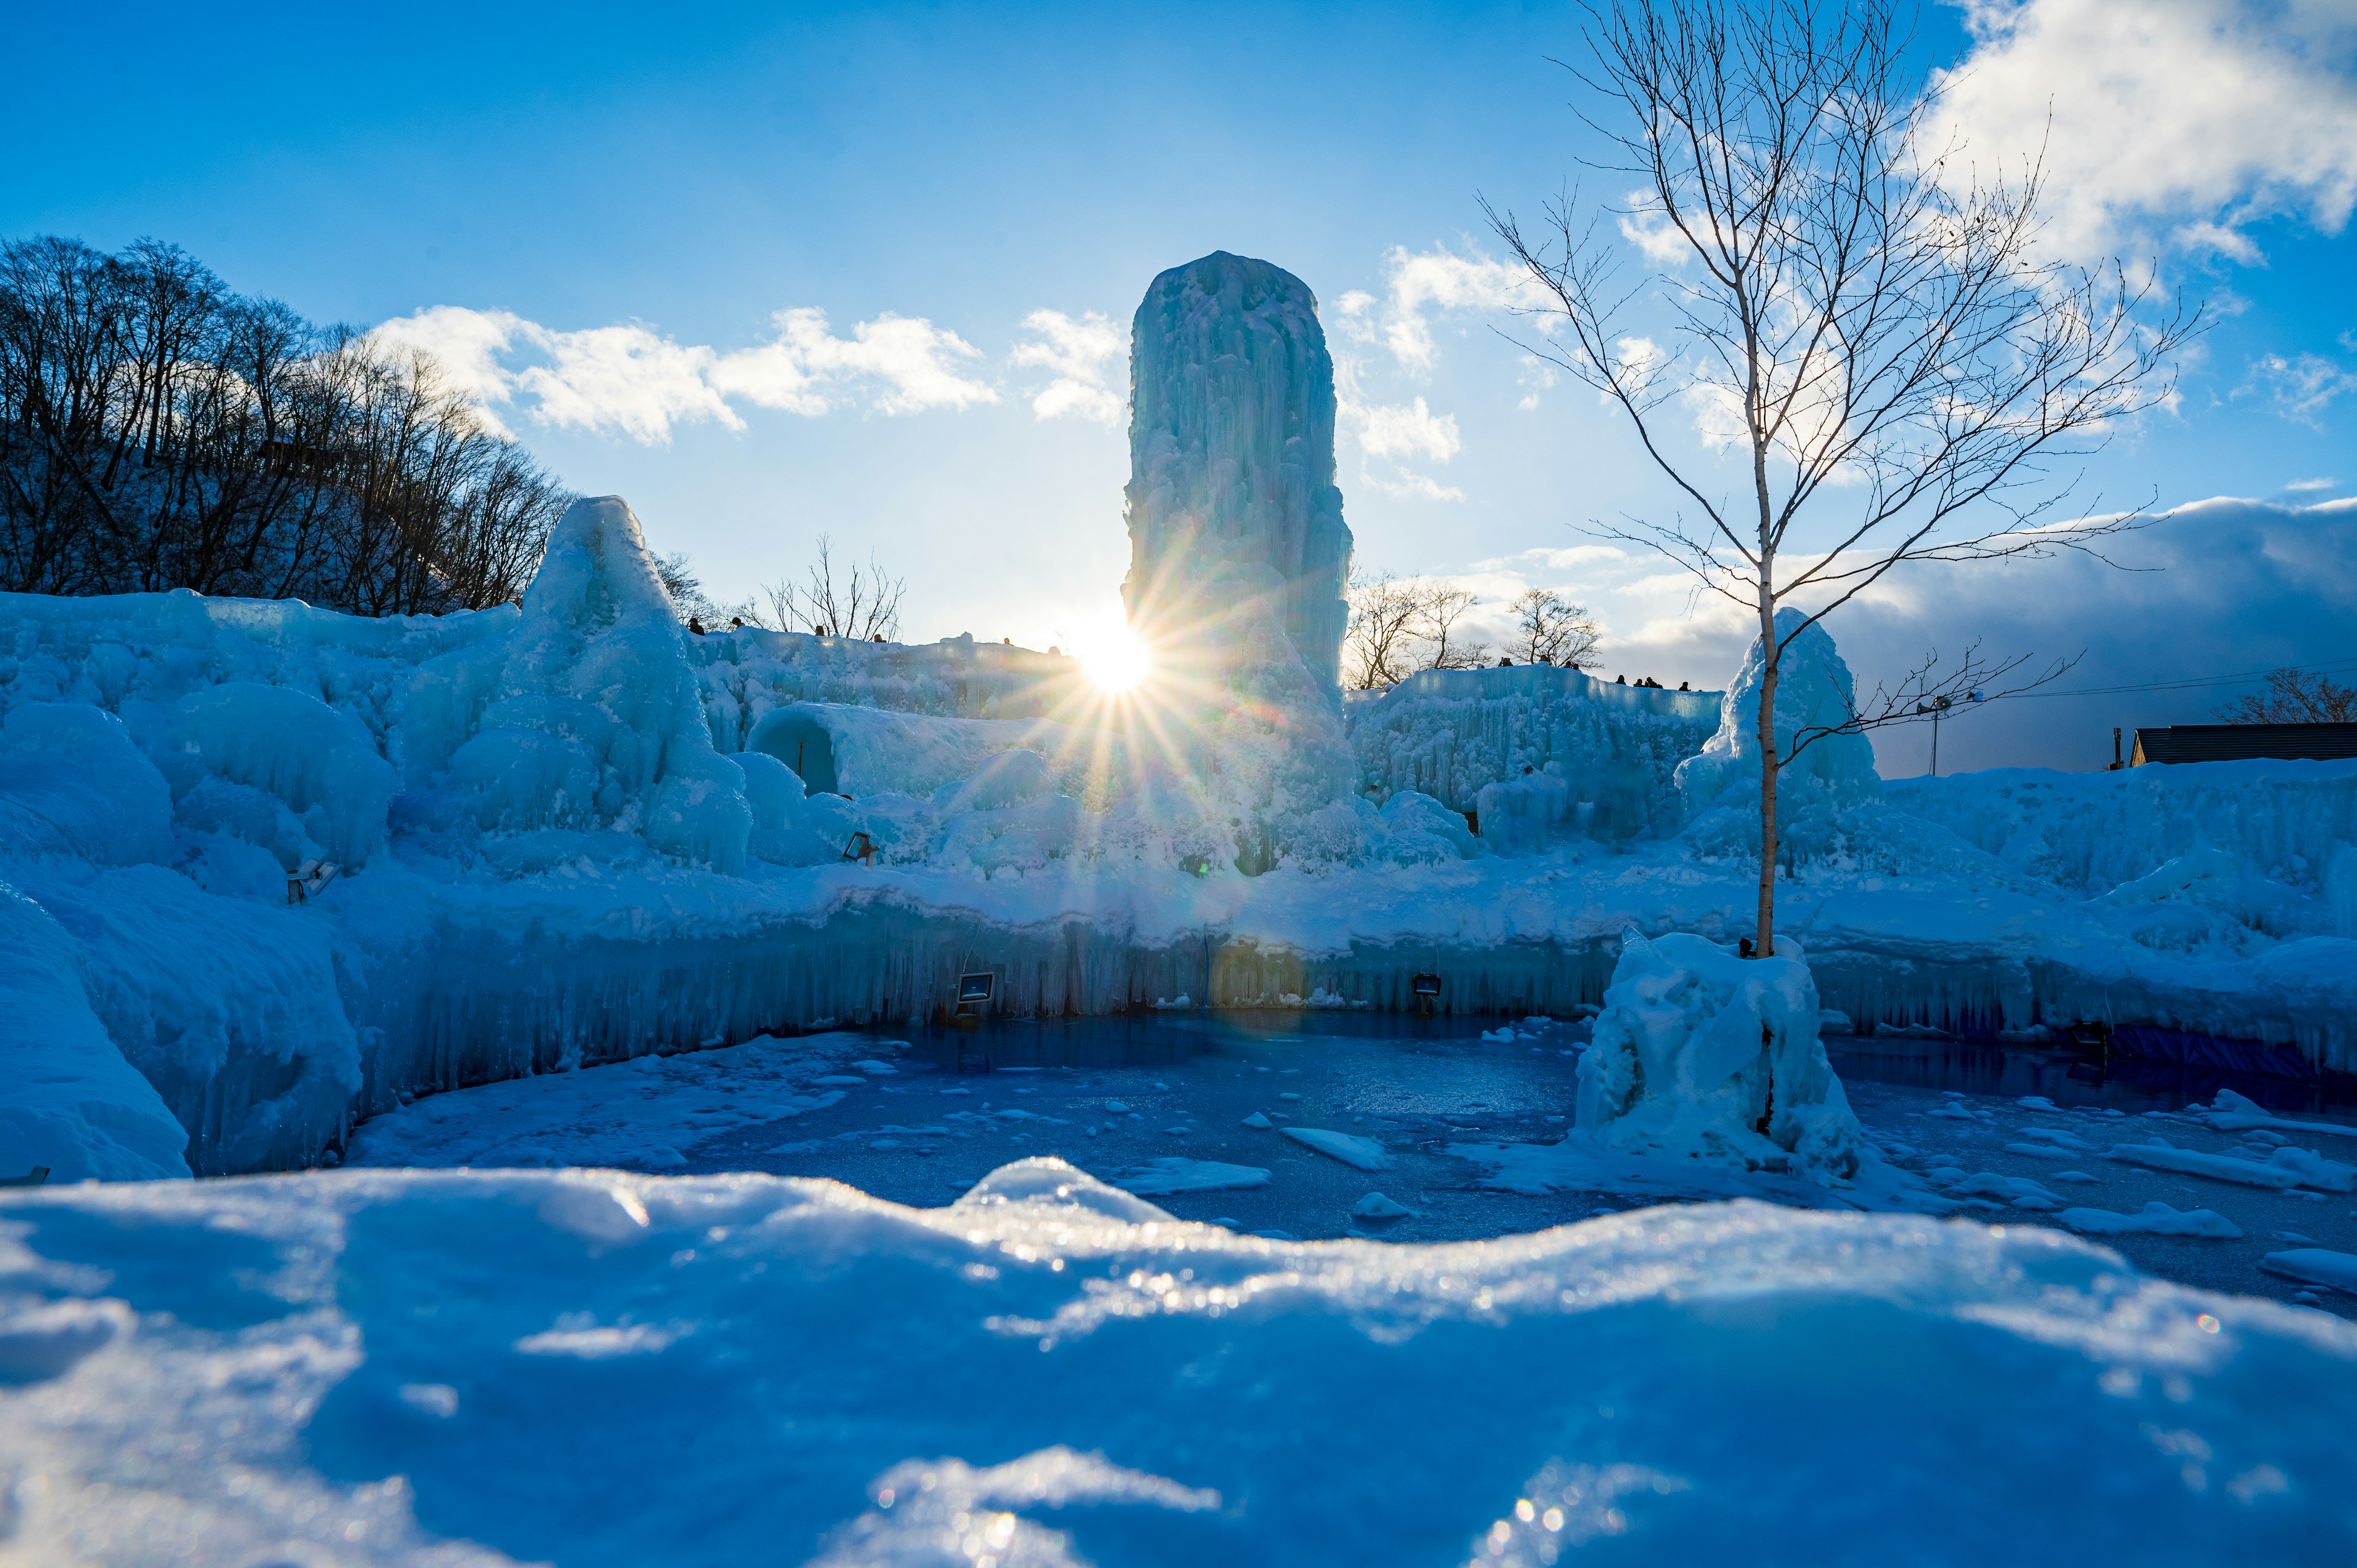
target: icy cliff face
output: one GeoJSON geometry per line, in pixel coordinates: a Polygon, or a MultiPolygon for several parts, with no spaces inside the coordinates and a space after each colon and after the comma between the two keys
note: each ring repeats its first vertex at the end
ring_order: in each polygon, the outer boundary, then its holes
{"type": "Polygon", "coordinates": [[[1667,691],[1603,682],[1575,670],[1524,664],[1505,669],[1421,671],[1375,697],[1353,698],[1347,720],[1361,783],[1384,798],[1400,789],[1420,790],[1460,811],[1478,810],[1487,841],[1491,820],[1535,821],[1523,796],[1534,790],[1561,794],[1560,807],[1528,848],[1540,848],[1564,835],[1617,840],[1669,835],[1682,824],[1685,812],[1674,779],[1680,765],[1701,750],[1720,719],[1720,693],[1667,691]]]}
{"type": "Polygon", "coordinates": [[[1124,593],[1133,624],[1151,649],[1184,754],[1176,759],[1233,834],[1235,863],[1245,871],[1359,852],[1337,673],[1351,543],[1333,476],[1333,371],[1309,289],[1296,277],[1264,262],[1218,252],[1157,276],[1135,318],[1131,479],[1126,494],[1133,557],[1124,593]]]}
{"type": "Polygon", "coordinates": [[[1813,978],[1797,949],[1782,939],[1776,957],[1746,960],[1699,936],[1674,932],[1650,940],[1628,931],[1591,1046],[1579,1066],[1577,1128],[1609,1147],[1697,1158],[1752,1169],[1787,1171],[1823,1182],[1857,1175],[1865,1140],[1819,1038],[1819,1000],[1813,978]]]}

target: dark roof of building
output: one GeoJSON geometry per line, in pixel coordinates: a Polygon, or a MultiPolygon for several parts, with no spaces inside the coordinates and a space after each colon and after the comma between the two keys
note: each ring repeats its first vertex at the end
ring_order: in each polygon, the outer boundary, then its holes
{"type": "Polygon", "coordinates": [[[2311,723],[2287,724],[2182,725],[2136,730],[2136,753],[2137,762],[2172,764],[2235,759],[2334,759],[2357,757],[2357,724],[2311,723]]]}

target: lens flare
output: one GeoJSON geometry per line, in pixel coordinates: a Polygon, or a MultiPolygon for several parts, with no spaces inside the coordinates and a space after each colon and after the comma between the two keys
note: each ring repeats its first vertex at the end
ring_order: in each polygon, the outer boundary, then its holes
{"type": "Polygon", "coordinates": [[[1131,691],[1148,672],[1150,662],[1146,644],[1125,624],[1114,621],[1097,629],[1079,650],[1084,669],[1092,683],[1109,694],[1131,691]]]}

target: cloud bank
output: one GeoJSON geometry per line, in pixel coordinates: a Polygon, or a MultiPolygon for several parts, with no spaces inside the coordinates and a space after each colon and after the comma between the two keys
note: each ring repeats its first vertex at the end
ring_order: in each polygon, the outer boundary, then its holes
{"type": "Polygon", "coordinates": [[[2013,176],[2043,148],[2049,188],[2050,242],[2062,253],[2085,262],[2167,245],[2252,264],[2264,260],[2247,229],[2259,220],[2289,214],[2333,234],[2348,222],[2357,189],[2357,12],[2344,0],[1964,0],[1974,48],[1954,70],[1936,75],[1937,130],[1953,134],[1984,179],[1998,169],[2013,176]]]}
{"type": "Polygon", "coordinates": [[[503,412],[519,412],[541,424],[620,435],[652,446],[666,443],[676,425],[708,421],[733,430],[745,428],[737,403],[809,417],[853,406],[889,415],[996,403],[998,391],[971,372],[981,352],[957,335],[925,319],[885,313],[836,337],[823,310],[798,306],[775,313],[770,341],[733,351],[682,343],[639,321],[570,331],[551,328],[511,313],[439,305],[379,326],[371,336],[388,346],[424,350],[504,434],[503,412]]]}

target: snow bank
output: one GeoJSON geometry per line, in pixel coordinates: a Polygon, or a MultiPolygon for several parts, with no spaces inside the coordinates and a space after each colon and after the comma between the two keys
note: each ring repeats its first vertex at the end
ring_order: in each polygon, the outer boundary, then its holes
{"type": "Polygon", "coordinates": [[[2248,760],[2147,767],[2075,774],[2015,768],[1890,785],[1889,802],[1921,819],[1942,825],[2005,865],[2086,897],[2107,897],[2115,904],[2169,899],[2225,912],[2272,934],[2357,936],[2357,761],[2248,760]]]}
{"type": "Polygon", "coordinates": [[[1797,950],[1747,961],[1700,937],[1674,932],[1651,940],[1629,930],[1589,1047],[1579,1062],[1576,1129],[1604,1147],[1691,1157],[1746,1168],[1798,1174],[1823,1184],[1854,1177],[1865,1156],[1865,1140],[1818,1036],[1820,1005],[1813,980],[1797,950]]]}
{"type": "Polygon", "coordinates": [[[1620,839],[1669,835],[1682,823],[1685,812],[1674,779],[1680,764],[1701,749],[1719,718],[1720,693],[1668,691],[1609,683],[1570,669],[1523,664],[1501,669],[1421,671],[1377,696],[1354,699],[1348,706],[1349,730],[1361,785],[1385,798],[1399,790],[1419,790],[1458,811],[1477,810],[1485,830],[1498,807],[1482,800],[1487,789],[1514,787],[1527,777],[1556,779],[1567,794],[1539,848],[1556,835],[1620,839]]]}
{"type": "Polygon", "coordinates": [[[2056,1217],[2061,1223],[2082,1233],[2109,1235],[2136,1233],[2159,1235],[2237,1239],[2244,1235],[2240,1228],[2214,1211],[2207,1209],[2179,1210],[2165,1202],[2149,1202],[2139,1214],[2129,1215],[2092,1208],[2064,1208],[2056,1217]]]}
{"type": "Polygon", "coordinates": [[[13,1240],[0,1257],[0,1463],[17,1477],[10,1544],[36,1562],[141,1550],[188,1563],[736,1563],[748,1561],[1198,1563],[1209,1562],[1550,1563],[1583,1548],[1649,1562],[1780,1561],[1947,1563],[2335,1562],[2357,1553],[2343,1412],[2357,1403],[2357,1330],[2325,1315],[2146,1280],[2098,1247],[2056,1232],[1715,1204],[1650,1211],[1475,1244],[1285,1243],[1178,1221],[1056,1161],[1007,1167],[947,1209],[902,1209],[828,1181],[576,1173],[355,1173],[198,1186],[91,1187],[0,1197],[13,1240]]]}

